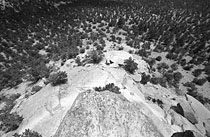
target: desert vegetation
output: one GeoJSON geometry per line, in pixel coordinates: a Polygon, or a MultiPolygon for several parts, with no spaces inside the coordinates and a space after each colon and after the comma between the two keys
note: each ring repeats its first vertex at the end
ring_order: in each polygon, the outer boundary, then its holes
{"type": "Polygon", "coordinates": [[[19,98],[20,96],[20,94],[16,94],[9,97],[3,96],[0,97],[0,104],[4,104],[3,108],[0,111],[0,130],[6,132],[6,133],[17,129],[21,123],[23,119],[24,118],[16,113],[13,113],[11,112],[13,108],[15,105],[15,100],[19,98]]]}
{"type": "Polygon", "coordinates": [[[110,83],[106,85],[104,86],[106,87],[97,87],[93,88],[96,89],[94,90],[99,92],[106,91],[107,90],[116,94],[120,94],[122,92],[118,91],[121,89],[113,84],[115,83],[110,83]]]}
{"type": "Polygon", "coordinates": [[[125,70],[132,74],[134,74],[134,72],[138,69],[138,65],[130,56],[130,58],[124,61],[124,66],[123,66],[125,70]]]}
{"type": "Polygon", "coordinates": [[[147,81],[148,83],[151,79],[151,76],[150,75],[146,75],[144,72],[141,76],[142,76],[140,83],[143,84],[147,84],[147,81]]]}
{"type": "Polygon", "coordinates": [[[88,64],[89,63],[97,64],[101,62],[103,58],[103,54],[102,51],[98,50],[100,51],[96,50],[91,50],[93,51],[90,51],[86,59],[88,64]]]}
{"type": "Polygon", "coordinates": [[[52,86],[57,86],[58,85],[67,83],[68,79],[67,77],[67,73],[62,71],[61,71],[54,73],[49,76],[48,81],[48,82],[52,84],[52,86]]]}
{"type": "Polygon", "coordinates": [[[21,134],[17,134],[17,133],[12,136],[16,137],[43,137],[37,132],[33,131],[29,129],[27,129],[21,134]]]}
{"type": "MultiPolygon", "coordinates": [[[[167,88],[170,87],[178,89],[181,84],[188,90],[188,94],[202,98],[202,94],[194,94],[194,91],[204,85],[209,85],[210,77],[210,29],[209,25],[210,15],[209,0],[159,0],[158,2],[154,0],[133,0],[132,3],[126,0],[119,1],[103,0],[74,0],[70,3],[64,0],[62,4],[55,0],[41,0],[39,1],[22,2],[16,1],[13,7],[4,7],[4,10],[0,10],[0,81],[0,90],[14,87],[24,81],[30,81],[34,84],[43,78],[45,78],[54,86],[67,82],[67,76],[64,72],[53,73],[49,65],[49,61],[62,61],[62,65],[67,59],[75,59],[78,66],[82,66],[87,63],[98,64],[103,60],[103,53],[107,42],[113,43],[109,46],[114,48],[119,47],[119,51],[126,49],[120,44],[124,43],[132,49],[128,52],[141,56],[148,63],[154,75],[150,77],[143,74],[142,84],[149,82],[160,85],[167,88]],[[193,79],[189,80],[187,84],[182,82],[183,78],[187,79],[185,73],[192,75],[193,79]],[[86,58],[83,60],[76,55],[80,54],[87,54],[86,58]]],[[[137,63],[130,58],[125,60],[123,68],[129,73],[134,74],[137,69],[137,63]]],[[[33,91],[37,92],[40,90],[38,87],[33,91]]],[[[22,119],[15,116],[20,121],[22,119]]]]}

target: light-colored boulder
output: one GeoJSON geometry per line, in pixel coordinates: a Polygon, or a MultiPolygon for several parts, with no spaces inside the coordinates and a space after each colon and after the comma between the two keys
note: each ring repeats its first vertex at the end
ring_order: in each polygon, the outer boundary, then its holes
{"type": "Polygon", "coordinates": [[[113,62],[113,64],[117,65],[121,64],[122,66],[124,64],[124,60],[129,59],[131,57],[133,60],[133,56],[127,52],[125,51],[110,51],[105,53],[105,57],[108,62],[113,62]]]}
{"type": "Polygon", "coordinates": [[[127,101],[122,95],[117,95],[113,93],[107,92],[105,91],[100,93],[93,91],[89,91],[87,92],[81,93],[70,110],[67,113],[61,124],[58,129],[54,137],[68,137],[66,136],[76,137],[80,136],[82,137],[86,136],[93,137],[113,137],[117,136],[126,137],[162,137],[162,135],[158,132],[156,128],[153,124],[150,119],[149,119],[140,111],[141,107],[137,104],[132,103],[127,101]]]}

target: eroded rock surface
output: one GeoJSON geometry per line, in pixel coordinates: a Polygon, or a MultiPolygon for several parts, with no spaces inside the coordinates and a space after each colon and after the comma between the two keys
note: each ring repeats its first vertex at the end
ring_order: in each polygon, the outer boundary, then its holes
{"type": "Polygon", "coordinates": [[[104,92],[88,91],[87,92],[81,93],[75,101],[75,102],[71,109],[67,113],[60,126],[57,131],[56,135],[53,137],[120,137],[150,137],[163,137],[156,129],[151,120],[140,111],[140,105],[132,103],[127,100],[122,95],[118,95],[107,91],[104,92]]]}
{"type": "MultiPolygon", "coordinates": [[[[191,96],[177,96],[173,89],[164,88],[159,85],[154,85],[149,82],[144,85],[139,82],[142,78],[142,73],[149,74],[148,64],[139,57],[120,51],[115,52],[108,52],[107,55],[101,63],[96,65],[92,64],[88,64],[85,66],[73,67],[71,61],[67,61],[60,69],[60,71],[65,71],[68,75],[68,83],[54,87],[50,84],[46,85],[38,92],[26,98],[26,94],[23,93],[12,110],[25,118],[22,123],[15,133],[21,133],[28,129],[36,131],[44,137],[79,137],[107,137],[117,136],[136,137],[157,137],[161,136],[166,137],[170,137],[175,133],[183,132],[189,130],[201,136],[206,136],[210,133],[209,126],[210,113],[204,106],[191,96]],[[138,65],[138,69],[133,75],[126,72],[120,65],[124,59],[130,58],[131,56],[138,65]],[[107,91],[100,92],[92,91],[97,87],[103,87],[111,83],[112,83],[119,88],[119,95],[107,91]],[[190,119],[187,115],[189,112],[193,117],[190,119]],[[113,63],[107,65],[110,60],[113,63]],[[196,122],[192,122],[193,118],[195,118],[196,122]]],[[[21,87],[15,90],[23,92],[30,91],[32,87],[25,86],[25,88],[21,87]]],[[[3,136],[4,137],[11,137],[13,133],[3,136]]]]}

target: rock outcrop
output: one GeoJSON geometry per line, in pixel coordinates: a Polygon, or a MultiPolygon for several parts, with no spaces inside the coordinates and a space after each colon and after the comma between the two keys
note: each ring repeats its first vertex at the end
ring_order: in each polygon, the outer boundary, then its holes
{"type": "MultiPolygon", "coordinates": [[[[44,137],[69,137],[79,136],[84,137],[90,136],[91,137],[121,136],[132,137],[138,136],[147,137],[170,137],[175,133],[182,132],[189,130],[199,136],[204,136],[210,133],[209,128],[210,122],[207,121],[210,119],[210,113],[204,106],[191,96],[177,96],[173,90],[174,89],[167,89],[158,85],[154,85],[149,82],[143,86],[140,82],[142,73],[149,73],[148,64],[139,57],[126,53],[123,51],[111,51],[106,53],[105,58],[101,63],[96,65],[88,64],[85,66],[75,67],[68,61],[59,69],[68,73],[68,83],[66,84],[54,87],[49,84],[45,86],[38,92],[26,98],[24,94],[17,100],[17,103],[12,112],[16,112],[24,118],[21,126],[14,132],[21,133],[26,129],[30,129],[38,132],[44,137]],[[121,66],[124,59],[128,59],[130,56],[138,65],[138,69],[133,75],[126,72],[121,66]],[[115,94],[108,91],[98,92],[94,91],[94,87],[102,87],[111,83],[112,83],[119,88],[119,94],[115,94]],[[192,117],[190,120],[188,113],[190,112],[196,118],[196,122],[192,122],[192,117]]],[[[24,89],[20,88],[15,90],[20,90],[24,93],[24,89]]],[[[27,86],[26,90],[31,90],[27,86]]],[[[11,137],[10,133],[7,137],[11,137]]]]}
{"type": "Polygon", "coordinates": [[[138,104],[129,102],[124,96],[112,93],[108,91],[101,92],[91,91],[86,91],[88,92],[81,93],[75,101],[75,102],[71,109],[67,113],[61,124],[58,129],[54,137],[111,137],[115,137],[119,136],[124,137],[162,137],[162,136],[157,129],[153,124],[151,120],[141,112],[141,106],[138,104]]]}

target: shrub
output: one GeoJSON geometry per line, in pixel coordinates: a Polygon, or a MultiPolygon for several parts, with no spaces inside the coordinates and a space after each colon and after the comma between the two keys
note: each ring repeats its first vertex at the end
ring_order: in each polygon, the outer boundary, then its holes
{"type": "Polygon", "coordinates": [[[158,61],[161,61],[163,59],[161,58],[163,57],[160,56],[156,57],[157,62],[158,61]]]}
{"type": "Polygon", "coordinates": [[[4,113],[2,114],[1,112],[0,119],[1,123],[0,125],[0,129],[6,132],[6,133],[17,129],[21,123],[23,119],[24,118],[20,116],[16,113],[12,113],[6,112],[8,113],[4,113]]]}
{"type": "Polygon", "coordinates": [[[43,60],[42,59],[40,60],[41,59],[36,60],[34,59],[31,64],[30,67],[29,74],[31,75],[31,79],[30,80],[34,82],[34,83],[43,78],[44,77],[48,77],[50,73],[49,67],[48,69],[47,67],[43,60]]]}
{"type": "Polygon", "coordinates": [[[5,105],[0,111],[0,130],[7,132],[12,131],[17,129],[21,123],[23,119],[22,117],[15,113],[10,113],[12,109],[15,105],[15,103],[14,103],[16,99],[20,97],[20,94],[15,94],[9,97],[2,96],[0,97],[0,101],[5,103],[5,105]]]}
{"type": "Polygon", "coordinates": [[[86,50],[90,49],[90,46],[87,45],[86,48],[86,50]]]}
{"type": "Polygon", "coordinates": [[[16,67],[12,67],[4,71],[0,71],[0,90],[4,88],[8,88],[7,87],[11,88],[15,86],[16,86],[22,82],[22,79],[21,79],[23,75],[23,71],[22,73],[19,69],[21,69],[16,67]]]}
{"type": "Polygon", "coordinates": [[[184,70],[189,71],[193,68],[193,65],[187,65],[183,67],[184,70]]]}
{"type": "Polygon", "coordinates": [[[205,78],[208,80],[206,81],[210,82],[210,76],[209,76],[205,78]]]}
{"type": "Polygon", "coordinates": [[[147,82],[149,82],[151,78],[150,75],[145,75],[147,74],[143,73],[142,76],[140,83],[143,84],[147,84],[147,82]]]}
{"type": "Polygon", "coordinates": [[[105,44],[105,40],[102,38],[101,37],[99,41],[100,43],[101,44],[105,44]]]}
{"type": "Polygon", "coordinates": [[[36,85],[38,86],[34,86],[32,89],[32,93],[35,93],[41,90],[42,88],[43,87],[36,85]]]}
{"type": "Polygon", "coordinates": [[[156,101],[159,107],[163,108],[163,104],[162,100],[158,99],[156,101]]]}
{"type": "Polygon", "coordinates": [[[103,53],[101,51],[93,50],[88,54],[88,60],[89,58],[88,62],[91,63],[97,64],[100,63],[103,58],[103,53]]]}
{"type": "Polygon", "coordinates": [[[145,42],[142,46],[143,49],[148,50],[150,49],[150,43],[149,42],[145,42]]]}
{"type": "Polygon", "coordinates": [[[204,72],[205,70],[205,74],[210,75],[210,64],[206,64],[208,65],[205,65],[204,72]]]}
{"type": "Polygon", "coordinates": [[[119,43],[121,43],[122,39],[121,37],[118,37],[116,38],[119,43]]]}
{"type": "Polygon", "coordinates": [[[111,41],[115,42],[116,40],[116,39],[115,35],[111,35],[111,37],[110,35],[111,41]]]}
{"type": "Polygon", "coordinates": [[[117,23],[117,26],[120,28],[122,28],[125,23],[124,19],[122,18],[120,18],[117,23]]]}
{"type": "Polygon", "coordinates": [[[114,93],[118,94],[122,93],[118,91],[121,89],[113,84],[115,83],[110,83],[108,84],[104,87],[97,87],[93,88],[96,89],[94,90],[99,92],[107,90],[114,93]]]}
{"type": "Polygon", "coordinates": [[[173,81],[174,79],[173,73],[169,72],[171,71],[166,71],[168,72],[164,73],[164,77],[165,77],[167,81],[169,86],[175,85],[175,82],[173,81]]]}
{"type": "Polygon", "coordinates": [[[194,78],[193,83],[198,84],[196,85],[203,86],[201,85],[205,84],[206,80],[207,81],[205,78],[197,79],[199,78],[194,78]]]}
{"type": "Polygon", "coordinates": [[[96,48],[98,51],[101,51],[105,48],[101,45],[97,45],[96,48]]]}
{"type": "Polygon", "coordinates": [[[151,68],[152,72],[156,72],[156,68],[151,68]]]}
{"type": "Polygon", "coordinates": [[[142,57],[146,57],[147,59],[148,55],[148,54],[146,50],[144,49],[140,49],[142,50],[139,50],[135,53],[138,55],[142,57]]]}
{"type": "Polygon", "coordinates": [[[197,95],[197,90],[196,85],[192,82],[187,82],[183,84],[185,86],[189,88],[187,88],[188,94],[192,94],[196,93],[197,95]]]}
{"type": "Polygon", "coordinates": [[[198,65],[202,64],[205,60],[205,58],[199,57],[195,60],[194,64],[197,65],[198,65]]]}
{"type": "Polygon", "coordinates": [[[55,73],[50,76],[48,80],[49,80],[49,82],[53,85],[51,86],[56,86],[62,84],[64,84],[68,81],[67,74],[68,73],[64,72],[58,71],[60,72],[55,73]]]}
{"type": "Polygon", "coordinates": [[[175,87],[175,91],[178,96],[182,96],[186,95],[186,92],[180,89],[178,88],[180,87],[175,87]]]}
{"type": "Polygon", "coordinates": [[[124,69],[130,73],[132,74],[138,69],[138,65],[135,61],[134,63],[134,59],[133,61],[131,57],[128,58],[130,59],[125,60],[124,63],[124,69]]]}
{"type": "Polygon", "coordinates": [[[159,82],[160,81],[159,78],[155,77],[152,77],[150,80],[151,83],[157,85],[159,82]]]}
{"type": "MultiPolygon", "coordinates": [[[[67,47],[66,52],[67,59],[71,59],[76,57],[78,54],[78,49],[76,48],[68,48],[67,47]]],[[[63,52],[65,52],[64,50],[63,52]]]]}
{"type": "Polygon", "coordinates": [[[181,66],[185,66],[187,62],[186,59],[182,59],[180,62],[181,66]]]}
{"type": "Polygon", "coordinates": [[[85,53],[85,48],[81,48],[80,51],[80,53],[83,53],[81,54],[85,53]]]}
{"type": "Polygon", "coordinates": [[[75,60],[75,62],[79,65],[77,66],[82,66],[83,64],[81,61],[80,57],[77,57],[75,60]]]}
{"type": "Polygon", "coordinates": [[[195,84],[192,82],[187,82],[183,84],[183,86],[188,87],[195,87],[195,84]]]}
{"type": "Polygon", "coordinates": [[[166,88],[167,87],[166,82],[167,84],[167,79],[164,77],[160,78],[159,79],[159,83],[161,86],[166,88]]]}
{"type": "Polygon", "coordinates": [[[92,41],[96,41],[98,38],[98,33],[92,32],[91,31],[90,37],[92,41]]]}
{"type": "Polygon", "coordinates": [[[196,77],[200,76],[203,70],[201,69],[197,69],[193,71],[192,74],[196,77]]]}
{"type": "Polygon", "coordinates": [[[87,33],[83,33],[81,36],[81,40],[82,39],[88,38],[88,34],[87,33]]]}
{"type": "Polygon", "coordinates": [[[180,72],[176,72],[172,75],[174,76],[174,80],[177,82],[179,82],[182,78],[183,77],[181,73],[180,72]]]}
{"type": "Polygon", "coordinates": [[[169,68],[169,66],[164,62],[157,64],[157,68],[159,72],[163,72],[162,71],[169,68]]]}
{"type": "Polygon", "coordinates": [[[177,63],[173,63],[171,66],[171,69],[175,71],[176,70],[178,69],[178,64],[177,63]]]}
{"type": "Polygon", "coordinates": [[[119,50],[123,50],[124,48],[125,47],[121,46],[117,49],[119,50]]]}
{"type": "Polygon", "coordinates": [[[167,59],[172,59],[173,57],[173,53],[171,53],[169,52],[166,56],[167,59]]]}
{"type": "Polygon", "coordinates": [[[133,54],[134,51],[133,50],[129,50],[129,53],[132,54],[133,54]]]}
{"type": "Polygon", "coordinates": [[[42,135],[41,135],[37,132],[33,131],[29,129],[25,129],[25,130],[26,131],[21,134],[17,134],[17,133],[13,136],[16,137],[42,137],[42,135]]]}
{"type": "Polygon", "coordinates": [[[144,59],[149,65],[152,69],[153,66],[156,62],[157,61],[153,58],[148,58],[150,59],[144,59]]]}

